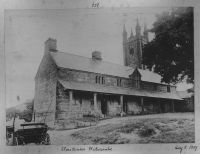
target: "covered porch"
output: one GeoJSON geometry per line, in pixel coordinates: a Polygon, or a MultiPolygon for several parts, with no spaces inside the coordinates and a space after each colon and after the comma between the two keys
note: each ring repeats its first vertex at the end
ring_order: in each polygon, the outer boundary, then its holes
{"type": "Polygon", "coordinates": [[[59,80],[59,82],[65,89],[69,91],[69,102],[70,110],[74,115],[74,111],[78,111],[76,113],[81,115],[86,114],[86,112],[99,116],[114,116],[119,115],[122,113],[133,115],[141,114],[162,113],[171,112],[175,112],[174,107],[175,101],[181,99],[174,93],[166,93],[146,91],[138,89],[134,89],[118,87],[118,88],[99,85],[96,85],[84,83],[70,82],[59,80]],[[74,102],[80,107],[73,107],[74,102]],[[87,105],[83,105],[85,101],[87,105]]]}

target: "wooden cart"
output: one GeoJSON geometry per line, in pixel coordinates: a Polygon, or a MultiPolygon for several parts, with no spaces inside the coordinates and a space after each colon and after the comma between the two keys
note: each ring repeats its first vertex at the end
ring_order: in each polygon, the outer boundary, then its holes
{"type": "Polygon", "coordinates": [[[42,144],[49,145],[50,143],[50,138],[48,132],[47,134],[48,126],[44,123],[29,123],[25,124],[21,124],[21,127],[23,128],[16,130],[18,131],[13,132],[13,145],[22,145],[30,143],[42,144]]]}

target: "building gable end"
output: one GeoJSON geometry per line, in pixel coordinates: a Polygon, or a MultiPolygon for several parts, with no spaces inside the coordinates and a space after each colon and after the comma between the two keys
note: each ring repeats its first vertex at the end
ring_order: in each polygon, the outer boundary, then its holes
{"type": "Polygon", "coordinates": [[[48,52],[45,52],[39,66],[36,74],[35,79],[36,80],[41,77],[45,75],[47,72],[46,72],[50,66],[51,65],[55,65],[53,66],[57,68],[57,66],[54,60],[48,52]]]}

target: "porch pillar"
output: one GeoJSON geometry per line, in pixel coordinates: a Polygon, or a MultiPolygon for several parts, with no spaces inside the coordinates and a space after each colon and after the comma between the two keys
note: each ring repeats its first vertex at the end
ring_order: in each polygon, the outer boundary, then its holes
{"type": "Polygon", "coordinates": [[[144,112],[144,99],[145,98],[141,97],[141,101],[142,113],[144,112]]]}
{"type": "Polygon", "coordinates": [[[125,112],[123,110],[123,95],[120,95],[120,100],[121,112],[125,112]]]}
{"type": "Polygon", "coordinates": [[[174,113],[175,112],[174,109],[174,100],[172,100],[172,112],[174,113]]]}
{"type": "Polygon", "coordinates": [[[73,100],[73,91],[71,89],[69,92],[69,97],[70,109],[72,108],[73,100]]]}
{"type": "Polygon", "coordinates": [[[95,93],[93,94],[94,98],[93,96],[94,101],[93,99],[94,103],[94,110],[97,111],[98,111],[97,100],[97,93],[95,93]]]}

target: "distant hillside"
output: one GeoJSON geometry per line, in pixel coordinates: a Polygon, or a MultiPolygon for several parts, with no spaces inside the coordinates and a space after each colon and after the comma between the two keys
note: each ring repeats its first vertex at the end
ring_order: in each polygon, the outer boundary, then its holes
{"type": "Polygon", "coordinates": [[[10,119],[16,115],[19,115],[20,117],[24,117],[25,114],[29,114],[31,113],[32,115],[33,107],[33,102],[35,101],[31,100],[27,100],[25,103],[12,107],[6,109],[6,119],[10,119]]]}

